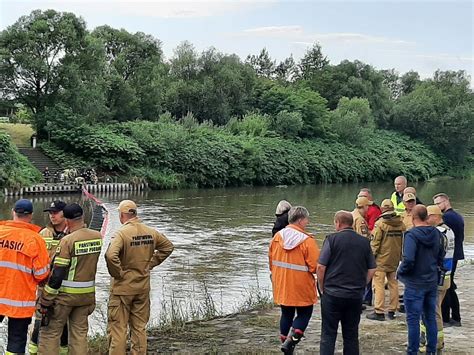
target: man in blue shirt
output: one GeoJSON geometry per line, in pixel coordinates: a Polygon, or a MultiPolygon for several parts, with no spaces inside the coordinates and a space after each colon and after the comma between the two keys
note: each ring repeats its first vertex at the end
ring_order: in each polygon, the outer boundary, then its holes
{"type": "Polygon", "coordinates": [[[461,326],[461,321],[459,301],[456,292],[457,287],[454,281],[454,278],[458,260],[463,260],[464,258],[463,244],[464,238],[464,222],[463,217],[452,208],[448,195],[444,193],[439,193],[433,197],[434,204],[435,204],[440,208],[443,213],[443,222],[454,232],[455,238],[455,245],[453,259],[453,264],[451,274],[451,284],[447,292],[442,305],[442,312],[444,327],[453,326],[461,326]]]}
{"type": "Polygon", "coordinates": [[[428,215],[426,207],[422,205],[416,205],[412,211],[412,215],[414,227],[405,233],[403,247],[403,258],[397,273],[399,280],[405,285],[404,298],[408,331],[408,342],[407,355],[417,355],[419,351],[420,335],[420,322],[422,315],[426,326],[426,336],[427,340],[426,349],[427,354],[435,354],[437,342],[436,305],[437,300],[438,270],[443,267],[444,247],[441,243],[443,237],[439,231],[428,223],[428,215]]]}

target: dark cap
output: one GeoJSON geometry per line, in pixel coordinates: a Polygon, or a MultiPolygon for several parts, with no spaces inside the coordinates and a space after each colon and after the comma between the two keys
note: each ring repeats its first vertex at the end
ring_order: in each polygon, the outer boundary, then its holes
{"type": "Polygon", "coordinates": [[[53,201],[50,206],[42,211],[44,212],[56,212],[63,211],[66,206],[66,204],[65,202],[60,200],[53,201]]]}
{"type": "Polygon", "coordinates": [[[27,199],[20,199],[15,203],[14,208],[15,213],[20,214],[31,214],[33,211],[33,205],[31,201],[27,199]]]}
{"type": "Polygon", "coordinates": [[[79,205],[76,203],[72,203],[67,205],[66,205],[64,209],[63,210],[64,217],[67,219],[75,219],[79,218],[83,216],[83,210],[80,205],[79,205]]]}

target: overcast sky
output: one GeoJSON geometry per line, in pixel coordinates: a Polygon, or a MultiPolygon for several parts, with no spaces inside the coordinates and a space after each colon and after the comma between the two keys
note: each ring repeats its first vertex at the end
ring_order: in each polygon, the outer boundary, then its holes
{"type": "Polygon", "coordinates": [[[3,29],[12,24],[21,16],[29,13],[34,9],[55,9],[59,11],[70,11],[83,17],[90,29],[105,24],[132,32],[141,31],[153,35],[162,41],[165,55],[169,58],[178,43],[188,39],[200,51],[212,46],[226,53],[235,53],[244,59],[249,53],[256,54],[265,46],[273,58],[280,60],[292,54],[297,60],[314,41],[319,41],[332,64],[336,64],[345,59],[358,59],[380,68],[394,68],[402,73],[412,69],[417,71],[424,77],[429,76],[437,69],[465,70],[472,76],[474,71],[473,38],[473,1],[356,1],[352,0],[340,1],[228,1],[224,0],[214,1],[132,1],[110,0],[84,1],[0,0],[0,28],[3,29]]]}

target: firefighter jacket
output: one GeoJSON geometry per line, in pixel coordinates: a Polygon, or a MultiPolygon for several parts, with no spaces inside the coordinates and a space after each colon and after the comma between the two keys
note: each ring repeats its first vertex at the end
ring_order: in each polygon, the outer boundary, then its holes
{"type": "Polygon", "coordinates": [[[393,210],[382,214],[377,220],[371,238],[371,246],[377,265],[377,270],[385,272],[395,272],[401,259],[402,254],[403,234],[405,230],[405,226],[402,221],[401,217],[397,215],[393,210]]]}
{"type": "Polygon", "coordinates": [[[46,245],[51,262],[56,254],[56,250],[59,244],[60,239],[62,239],[67,233],[67,229],[61,232],[59,232],[55,230],[53,225],[50,224],[43,229],[38,233],[42,236],[46,243],[46,245]]]}
{"type": "Polygon", "coordinates": [[[403,222],[407,231],[414,227],[413,223],[412,216],[411,212],[405,211],[401,214],[402,220],[403,222]]]}
{"type": "Polygon", "coordinates": [[[391,201],[393,204],[397,215],[401,215],[405,210],[405,206],[403,202],[403,194],[401,197],[396,191],[392,193],[391,197],[391,201]]]}
{"type": "Polygon", "coordinates": [[[49,259],[45,243],[39,234],[40,227],[35,225],[20,221],[2,221],[0,224],[0,315],[15,318],[31,318],[35,311],[36,297],[36,291],[37,285],[48,277],[49,273],[49,259]]]}
{"type": "Polygon", "coordinates": [[[316,270],[320,251],[314,238],[296,225],[291,224],[275,234],[270,244],[269,251],[269,264],[272,277],[273,295],[275,304],[289,306],[308,306],[317,303],[316,287],[314,274],[316,270]]]}
{"type": "Polygon", "coordinates": [[[367,223],[364,218],[360,213],[357,208],[352,212],[353,218],[353,228],[355,232],[365,237],[369,238],[370,235],[367,223]]]}
{"type": "Polygon", "coordinates": [[[102,239],[99,232],[83,227],[76,230],[71,230],[71,233],[61,239],[53,261],[53,271],[48,283],[44,288],[41,298],[40,303],[45,306],[49,306],[55,302],[59,304],[71,306],[82,306],[95,304],[95,279],[97,268],[97,264],[101,250],[102,244],[102,239]]]}
{"type": "Polygon", "coordinates": [[[133,218],[126,222],[113,236],[105,255],[108,271],[113,278],[111,282],[111,293],[115,295],[132,295],[141,294],[150,290],[150,271],[156,266],[161,264],[172,252],[174,248],[173,244],[162,234],[152,228],[147,226],[137,218],[133,218]]]}

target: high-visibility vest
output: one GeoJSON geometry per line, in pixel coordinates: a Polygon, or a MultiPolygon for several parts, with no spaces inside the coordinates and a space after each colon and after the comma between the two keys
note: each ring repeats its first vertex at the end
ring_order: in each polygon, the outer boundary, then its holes
{"type": "Polygon", "coordinates": [[[391,202],[393,203],[395,212],[398,214],[396,215],[401,215],[405,210],[405,206],[403,202],[403,199],[399,204],[397,201],[397,194],[398,193],[394,192],[393,193],[391,196],[391,202]]]}
{"type": "Polygon", "coordinates": [[[37,285],[48,277],[49,273],[49,257],[45,242],[38,233],[41,228],[29,223],[18,221],[2,221],[0,224],[0,314],[12,318],[27,318],[32,317],[35,311],[37,285]]]}

